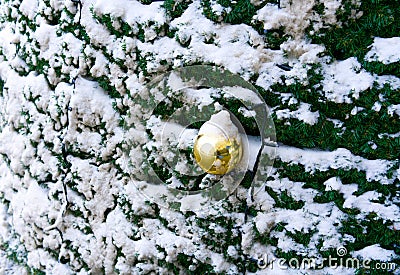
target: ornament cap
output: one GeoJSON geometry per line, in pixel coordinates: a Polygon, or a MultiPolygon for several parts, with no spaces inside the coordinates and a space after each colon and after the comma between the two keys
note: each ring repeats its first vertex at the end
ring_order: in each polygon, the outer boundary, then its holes
{"type": "Polygon", "coordinates": [[[242,156],[242,152],[241,139],[237,128],[229,118],[229,113],[226,111],[222,111],[217,114],[213,115],[210,120],[203,124],[199,131],[199,133],[195,140],[193,153],[196,161],[201,168],[206,172],[210,174],[221,175],[225,174],[233,170],[240,161],[242,156]],[[219,124],[215,122],[219,120],[219,124]],[[224,118],[222,121],[219,119],[224,118]]]}

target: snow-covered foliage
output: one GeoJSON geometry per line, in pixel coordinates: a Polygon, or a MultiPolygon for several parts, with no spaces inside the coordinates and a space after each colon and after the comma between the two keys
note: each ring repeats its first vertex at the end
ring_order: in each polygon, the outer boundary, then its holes
{"type": "MultiPolygon", "coordinates": [[[[400,69],[400,37],[368,37],[369,45],[360,52],[345,43],[342,52],[334,47],[335,30],[351,28],[351,22],[363,18],[363,4],[357,1],[333,0],[252,1],[198,0],[188,1],[84,0],[5,0],[0,5],[0,273],[93,274],[185,274],[266,272],[257,266],[257,261],[264,256],[289,259],[311,257],[320,262],[328,255],[336,256],[336,248],[344,246],[350,252],[346,255],[376,261],[399,261],[400,198],[400,69]],[[251,183],[246,176],[234,193],[225,200],[204,211],[183,211],[163,208],[145,198],[137,189],[141,182],[135,182],[124,170],[124,137],[128,134],[146,143],[149,150],[156,144],[143,135],[180,104],[172,98],[149,118],[148,126],[138,125],[127,132],[124,127],[132,112],[142,112],[131,107],[138,103],[136,95],[156,76],[167,71],[195,64],[207,64],[228,70],[253,84],[270,107],[275,122],[279,146],[276,161],[263,190],[249,200],[248,191],[251,183]]],[[[196,106],[212,103],[234,112],[252,137],[258,135],[251,113],[232,99],[204,94],[200,100],[188,93],[185,98],[196,106]]],[[[145,173],[143,150],[137,147],[132,153],[136,173],[145,173]]],[[[325,266],[317,274],[352,274],[357,270],[325,266]]],[[[271,274],[300,274],[296,269],[281,270],[275,267],[271,274]]],[[[185,177],[167,174],[170,183],[181,184],[185,177]]],[[[395,8],[383,24],[394,24],[397,12],[395,8]]],[[[157,166],[163,161],[150,153],[150,160],[157,166]]],[[[186,163],[177,163],[178,170],[184,172],[186,163]]],[[[193,145],[188,142],[181,148],[186,150],[193,145]]]]}

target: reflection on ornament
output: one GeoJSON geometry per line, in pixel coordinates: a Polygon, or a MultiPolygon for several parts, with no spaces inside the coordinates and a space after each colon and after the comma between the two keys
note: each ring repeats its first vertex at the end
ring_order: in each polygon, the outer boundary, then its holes
{"type": "Polygon", "coordinates": [[[230,114],[226,111],[222,111],[217,114],[213,115],[210,120],[203,124],[195,141],[194,146],[194,157],[199,166],[206,172],[210,174],[221,175],[225,174],[233,170],[240,161],[242,156],[241,138],[237,128],[230,119],[230,114]]]}

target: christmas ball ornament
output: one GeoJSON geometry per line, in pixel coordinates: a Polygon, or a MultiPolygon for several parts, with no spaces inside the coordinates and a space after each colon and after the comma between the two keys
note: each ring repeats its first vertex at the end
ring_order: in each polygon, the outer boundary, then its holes
{"type": "Polygon", "coordinates": [[[228,112],[224,110],[212,116],[210,120],[203,124],[199,131],[194,143],[194,147],[193,151],[196,162],[204,171],[210,174],[223,175],[233,170],[240,161],[242,156],[242,149],[241,138],[238,130],[231,120],[228,112]]]}

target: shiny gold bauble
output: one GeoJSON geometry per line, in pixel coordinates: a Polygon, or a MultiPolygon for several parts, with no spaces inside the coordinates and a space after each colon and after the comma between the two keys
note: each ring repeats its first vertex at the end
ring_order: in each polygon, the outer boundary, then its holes
{"type": "Polygon", "coordinates": [[[240,161],[242,156],[242,149],[241,142],[235,138],[230,138],[220,133],[211,134],[207,133],[205,134],[199,134],[195,140],[194,147],[194,157],[199,166],[206,172],[210,174],[221,175],[225,174],[233,170],[240,161]]]}

